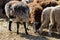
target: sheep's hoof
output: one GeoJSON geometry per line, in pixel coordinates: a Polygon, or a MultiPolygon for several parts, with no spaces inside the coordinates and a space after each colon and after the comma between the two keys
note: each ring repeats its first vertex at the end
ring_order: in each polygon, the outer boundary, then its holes
{"type": "Polygon", "coordinates": [[[33,32],[36,33],[38,32],[33,32]]]}
{"type": "Polygon", "coordinates": [[[19,32],[16,33],[19,34],[19,32]]]}
{"type": "Polygon", "coordinates": [[[37,30],[36,29],[32,30],[35,32],[33,33],[37,33],[37,30]]]}
{"type": "Polygon", "coordinates": [[[52,35],[50,32],[49,34],[50,38],[52,35]]]}
{"type": "Polygon", "coordinates": [[[28,27],[27,30],[29,30],[28,27]]]}
{"type": "Polygon", "coordinates": [[[51,37],[53,36],[51,35],[47,35],[51,37]]]}
{"type": "Polygon", "coordinates": [[[28,35],[28,33],[25,34],[28,35]]]}
{"type": "Polygon", "coordinates": [[[13,31],[11,30],[9,29],[9,31],[13,31]]]}
{"type": "Polygon", "coordinates": [[[34,33],[37,33],[37,31],[34,31],[34,33]]]}
{"type": "Polygon", "coordinates": [[[41,35],[42,33],[42,31],[37,30],[37,33],[41,35]]]}
{"type": "Polygon", "coordinates": [[[38,32],[37,33],[41,35],[43,33],[38,32]]]}

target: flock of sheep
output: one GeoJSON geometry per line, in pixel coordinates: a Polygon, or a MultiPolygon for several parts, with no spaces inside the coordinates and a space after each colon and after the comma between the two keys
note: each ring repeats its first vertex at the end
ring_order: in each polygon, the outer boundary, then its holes
{"type": "Polygon", "coordinates": [[[25,30],[25,32],[28,36],[28,31],[27,33],[28,27],[26,26],[31,25],[32,26],[35,33],[40,33],[40,35],[43,31],[43,27],[48,27],[49,31],[49,35],[51,36],[52,31],[53,27],[56,27],[57,30],[60,35],[60,26],[59,28],[60,24],[60,7],[59,3],[60,1],[58,0],[51,0],[47,1],[39,0],[34,0],[33,2],[29,3],[29,0],[25,1],[27,0],[4,0],[6,1],[5,4],[3,0],[1,0],[2,2],[2,4],[0,5],[3,10],[3,13],[6,15],[9,22],[9,30],[12,31],[11,29],[11,25],[13,21],[15,21],[17,25],[17,34],[19,34],[19,24],[22,23],[23,23],[25,30]]]}

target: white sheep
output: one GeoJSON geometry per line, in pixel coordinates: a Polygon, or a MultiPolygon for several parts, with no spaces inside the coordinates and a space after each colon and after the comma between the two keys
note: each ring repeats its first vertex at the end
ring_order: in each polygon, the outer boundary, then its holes
{"type": "MultiPolygon", "coordinates": [[[[45,8],[42,12],[41,19],[41,26],[39,30],[40,35],[43,31],[43,27],[48,27],[50,22],[50,13],[53,7],[49,7],[45,8]]],[[[50,31],[49,34],[51,33],[51,30],[48,31],[50,31]]]]}

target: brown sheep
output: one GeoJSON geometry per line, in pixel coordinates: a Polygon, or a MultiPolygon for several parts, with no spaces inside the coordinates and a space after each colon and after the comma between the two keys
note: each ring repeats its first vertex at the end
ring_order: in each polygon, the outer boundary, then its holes
{"type": "Polygon", "coordinates": [[[41,6],[30,3],[33,5],[29,5],[30,9],[30,22],[32,25],[35,33],[40,27],[41,23],[40,19],[41,21],[41,14],[42,10],[43,10],[41,6]]]}

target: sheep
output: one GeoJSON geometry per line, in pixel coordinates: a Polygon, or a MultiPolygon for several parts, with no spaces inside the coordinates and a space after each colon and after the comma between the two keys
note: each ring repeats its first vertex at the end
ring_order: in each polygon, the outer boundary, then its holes
{"type": "MultiPolygon", "coordinates": [[[[38,31],[39,31],[40,35],[43,31],[43,27],[48,27],[50,22],[50,13],[53,7],[49,7],[45,8],[42,12],[41,17],[41,26],[38,31]]],[[[49,31],[50,31],[50,30],[49,29],[49,31]]]]}
{"type": "Polygon", "coordinates": [[[5,8],[6,16],[8,17],[9,21],[9,30],[12,31],[11,28],[12,21],[14,21],[15,20],[17,24],[17,34],[19,34],[19,22],[23,23],[24,25],[25,31],[27,35],[28,33],[26,27],[26,23],[28,22],[29,18],[29,8],[26,2],[22,1],[11,1],[7,3],[6,2],[5,8]],[[15,18],[14,20],[12,19],[15,18]]]}
{"type": "MultiPolygon", "coordinates": [[[[52,28],[55,23],[56,25],[56,27],[59,34],[60,34],[60,4],[59,6],[53,7],[51,12],[50,15],[50,24],[49,25],[51,31],[51,26],[52,28]]],[[[51,36],[51,33],[50,34],[51,36]]]]}
{"type": "Polygon", "coordinates": [[[33,16],[34,15],[33,27],[35,28],[35,34],[40,27],[41,25],[41,17],[42,11],[42,7],[38,6],[37,5],[34,9],[33,14],[34,12],[33,16]]]}
{"type": "MultiPolygon", "coordinates": [[[[59,4],[59,6],[53,7],[48,7],[43,10],[41,17],[41,26],[39,30],[37,31],[41,34],[43,30],[43,27],[49,26],[49,36],[53,36],[51,35],[52,31],[52,27],[55,27],[57,28],[57,30],[59,33],[60,35],[60,32],[59,21],[60,23],[59,19],[60,21],[59,17],[60,13],[59,15],[60,11],[59,13],[60,9],[59,10],[60,6],[59,4]],[[58,15],[58,16],[57,17],[57,15],[58,15]]],[[[53,29],[54,29],[55,28],[53,28],[53,29]]]]}
{"type": "Polygon", "coordinates": [[[41,24],[40,21],[42,9],[42,7],[38,5],[32,4],[33,5],[29,5],[30,9],[30,16],[29,21],[30,19],[30,25],[31,23],[34,31],[34,33],[37,33],[37,31],[40,27],[41,24]]]}

